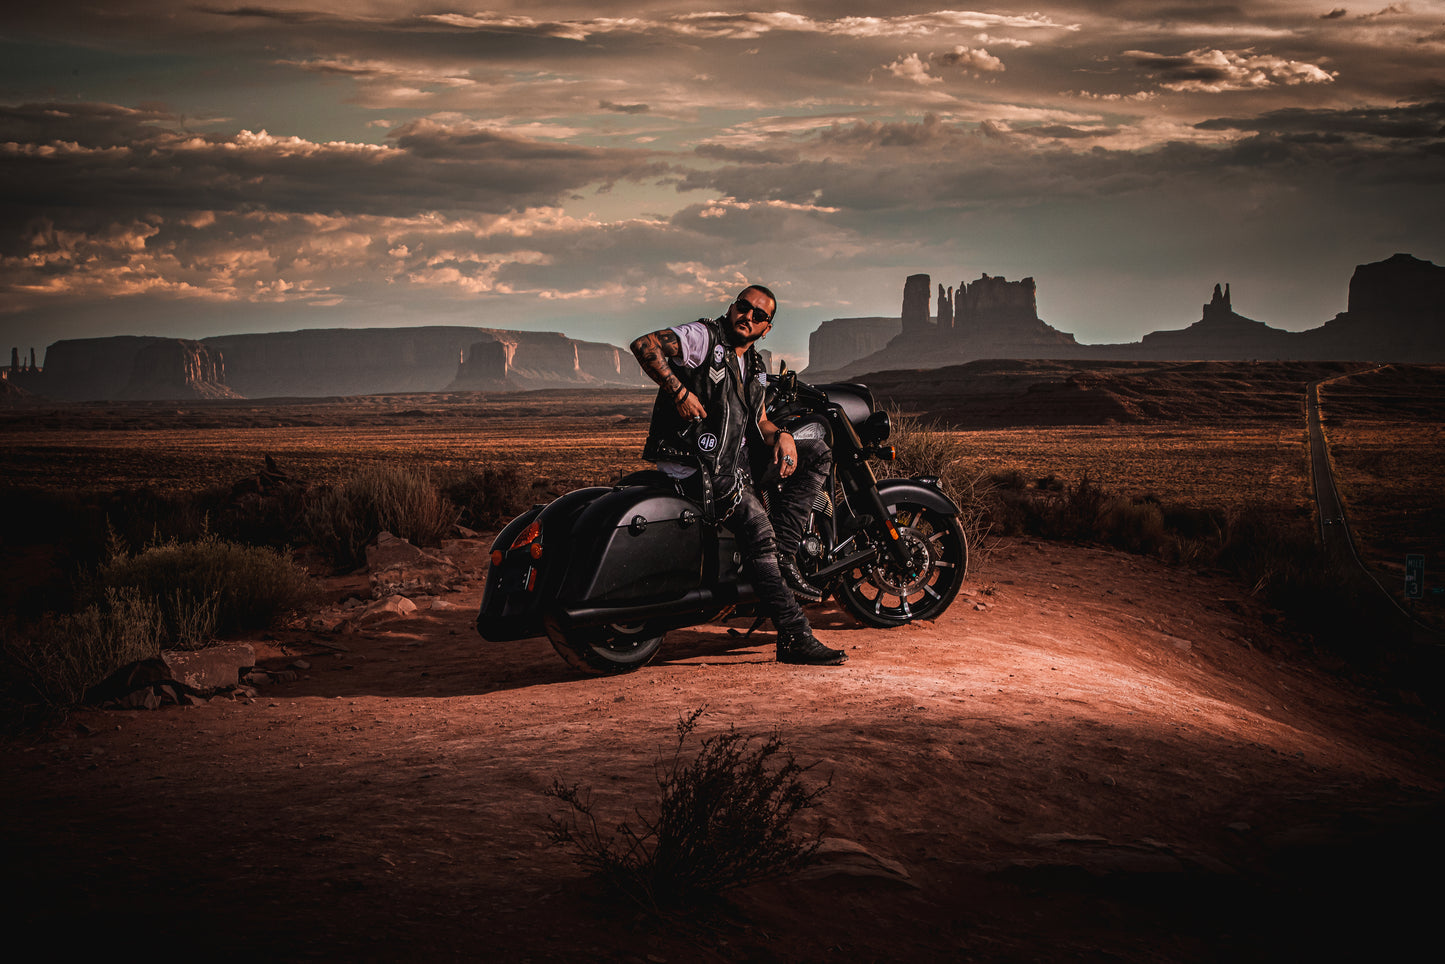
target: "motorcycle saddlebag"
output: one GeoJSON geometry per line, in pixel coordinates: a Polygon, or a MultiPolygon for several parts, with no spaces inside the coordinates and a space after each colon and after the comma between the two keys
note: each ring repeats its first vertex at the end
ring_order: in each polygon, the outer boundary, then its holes
{"type": "Polygon", "coordinates": [[[715,547],[714,528],[704,523],[694,502],[663,489],[640,485],[620,487],[594,501],[581,513],[574,528],[570,562],[557,598],[565,604],[604,601],[654,601],[675,597],[697,588],[702,581],[704,546],[715,547]]]}

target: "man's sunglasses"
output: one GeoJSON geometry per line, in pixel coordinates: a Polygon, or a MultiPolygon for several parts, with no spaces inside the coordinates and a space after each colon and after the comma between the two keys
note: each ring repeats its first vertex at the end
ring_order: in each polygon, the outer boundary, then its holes
{"type": "Polygon", "coordinates": [[[771,317],[768,313],[742,298],[739,298],[734,305],[735,310],[741,315],[747,315],[751,313],[755,323],[763,324],[767,324],[771,321],[771,317]]]}

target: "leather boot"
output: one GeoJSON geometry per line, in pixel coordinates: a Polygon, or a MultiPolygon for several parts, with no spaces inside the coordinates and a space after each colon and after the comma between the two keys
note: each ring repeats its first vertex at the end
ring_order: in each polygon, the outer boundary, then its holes
{"type": "Polygon", "coordinates": [[[780,663],[802,665],[838,665],[846,661],[847,655],[845,651],[829,648],[816,639],[808,629],[797,631],[780,631],[777,636],[777,659],[780,663]]]}
{"type": "Polygon", "coordinates": [[[794,557],[779,555],[779,567],[784,580],[796,598],[804,602],[816,603],[823,601],[824,593],[819,588],[810,583],[801,571],[794,557]]]}

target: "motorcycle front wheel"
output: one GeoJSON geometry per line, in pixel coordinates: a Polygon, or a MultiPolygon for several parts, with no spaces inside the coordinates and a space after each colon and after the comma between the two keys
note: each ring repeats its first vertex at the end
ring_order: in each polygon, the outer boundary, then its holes
{"type": "Polygon", "coordinates": [[[866,625],[882,628],[892,628],[920,619],[935,619],[946,610],[958,593],[967,569],[968,551],[966,538],[958,518],[911,502],[904,501],[886,506],[914,563],[905,571],[881,548],[877,557],[844,573],[834,595],[849,613],[866,625]]]}
{"type": "Polygon", "coordinates": [[[660,649],[665,633],[652,631],[646,623],[614,624],[591,627],[579,627],[564,631],[553,619],[544,619],[546,633],[555,650],[572,667],[589,675],[613,675],[632,671],[650,663],[660,649]]]}

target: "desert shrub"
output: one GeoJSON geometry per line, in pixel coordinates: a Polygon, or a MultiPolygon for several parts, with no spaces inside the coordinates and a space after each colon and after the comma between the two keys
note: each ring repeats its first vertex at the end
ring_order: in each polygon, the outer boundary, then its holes
{"type": "Polygon", "coordinates": [[[1015,492],[1025,490],[1028,485],[1023,473],[1017,469],[1005,469],[989,474],[988,481],[998,490],[1015,492]]]}
{"type": "Polygon", "coordinates": [[[497,529],[536,502],[533,488],[525,479],[523,473],[514,466],[487,466],[478,470],[446,480],[441,485],[442,494],[458,507],[460,523],[476,530],[497,529]]]}
{"type": "Polygon", "coordinates": [[[1097,523],[1099,538],[1108,544],[1134,553],[1160,555],[1170,543],[1165,527],[1163,513],[1158,503],[1153,501],[1137,501],[1115,497],[1106,500],[1099,514],[1097,523]]]}
{"type": "Polygon", "coordinates": [[[792,825],[801,811],[814,807],[829,784],[809,787],[801,779],[813,767],[798,765],[776,731],[759,741],[732,730],[702,739],[696,756],[684,761],[682,753],[703,712],[700,708],[678,722],[676,745],[670,759],[654,764],[659,796],[654,814],[635,809],[635,821],[623,821],[611,835],[600,829],[589,791],[555,782],[547,793],[570,807],[563,817],[551,817],[550,839],[576,849],[579,861],[600,877],[610,890],[624,895],[644,909],[653,913],[696,903],[730,888],[791,871],[814,855],[820,838],[797,833],[792,825]]]}
{"type": "Polygon", "coordinates": [[[1099,533],[1099,521],[1111,496],[1091,480],[1086,471],[1077,483],[1064,489],[1063,496],[1053,520],[1055,532],[1058,536],[1083,541],[1097,538],[1099,533]]]}
{"type": "Polygon", "coordinates": [[[992,527],[988,506],[997,483],[974,472],[966,460],[966,446],[957,434],[946,430],[936,422],[929,422],[891,410],[889,442],[895,449],[895,460],[879,467],[879,477],[898,478],[929,476],[938,478],[940,487],[960,508],[960,518],[970,549],[978,559],[986,551],[985,539],[992,527]]]}
{"type": "MultiPolygon", "coordinates": [[[[1048,492],[1062,492],[1065,487],[1065,483],[1056,474],[1051,472],[1047,475],[1036,480],[1035,486],[1038,490],[1048,492]]],[[[1016,470],[1012,471],[1021,478],[1021,474],[1016,470]]]]}
{"type": "Polygon", "coordinates": [[[138,591],[112,588],[105,590],[102,599],[73,614],[49,615],[25,628],[6,631],[0,648],[0,658],[10,707],[36,705],[52,710],[63,710],[78,705],[90,689],[127,664],[159,655],[164,629],[159,605],[138,591]]]}
{"type": "Polygon", "coordinates": [[[453,531],[459,516],[458,509],[434,486],[429,472],[391,463],[376,463],[359,469],[337,487],[323,491],[307,505],[303,524],[309,541],[341,566],[355,566],[364,560],[364,548],[383,531],[388,531],[417,545],[435,546],[453,531]]]}
{"type": "Polygon", "coordinates": [[[298,602],[305,588],[305,573],[284,555],[270,548],[245,546],[208,535],[192,542],[169,542],[149,547],[134,556],[119,550],[98,571],[95,579],[102,592],[132,592],[155,602],[161,614],[166,645],[196,648],[207,644],[215,635],[265,628],[298,602]]]}

